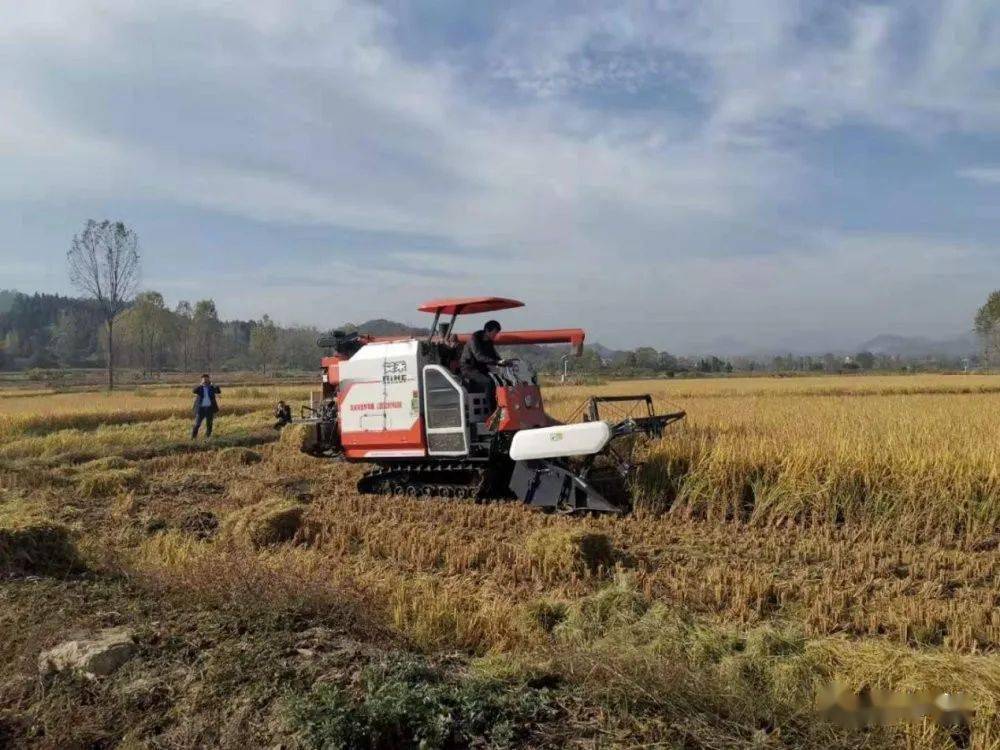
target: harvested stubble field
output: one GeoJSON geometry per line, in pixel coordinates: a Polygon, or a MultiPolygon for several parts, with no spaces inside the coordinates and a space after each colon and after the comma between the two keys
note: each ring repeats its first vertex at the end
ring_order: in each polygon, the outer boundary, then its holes
{"type": "Polygon", "coordinates": [[[269,428],[269,407],[280,397],[293,403],[307,399],[306,387],[226,388],[216,437],[210,442],[187,440],[190,395],[180,387],[0,398],[0,713],[0,745],[50,747],[423,746],[908,747],[1000,747],[1000,376],[898,376],[651,381],[546,389],[549,412],[566,418],[586,395],[649,391],[690,415],[661,441],[643,446],[636,512],[625,518],[565,519],[510,506],[361,497],[352,488],[363,467],[320,462],[298,453],[294,428],[277,437],[269,428]],[[852,689],[964,691],[977,709],[971,731],[947,730],[926,722],[849,730],[824,722],[813,709],[817,690],[835,679],[852,689]],[[140,654],[112,676],[94,682],[66,676],[41,680],[35,666],[39,652],[82,630],[108,626],[133,627],[140,654]]]}

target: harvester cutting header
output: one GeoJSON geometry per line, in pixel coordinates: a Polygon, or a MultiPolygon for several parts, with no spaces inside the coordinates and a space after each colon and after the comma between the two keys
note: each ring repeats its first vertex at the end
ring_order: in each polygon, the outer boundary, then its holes
{"type": "MultiPolygon", "coordinates": [[[[536,374],[528,362],[518,359],[493,361],[483,377],[462,376],[462,354],[475,334],[454,332],[458,316],[493,312],[523,306],[519,301],[497,297],[468,297],[429,301],[417,309],[435,315],[430,334],[423,337],[375,337],[359,333],[335,332],[318,340],[328,354],[322,359],[322,397],[300,421],[310,425],[302,449],[312,455],[374,464],[358,483],[360,493],[452,497],[479,501],[514,500],[564,514],[583,511],[619,513],[628,510],[630,499],[627,486],[635,464],[613,446],[622,438],[641,434],[659,437],[667,425],[685,417],[682,411],[656,415],[650,395],[591,397],[580,410],[583,421],[564,425],[546,414],[536,374]],[[641,406],[645,413],[613,421],[602,418],[600,409],[612,407],[612,402],[641,406]]],[[[493,332],[490,337],[496,345],[569,344],[578,356],[583,349],[584,330],[568,329],[493,332]]]]}

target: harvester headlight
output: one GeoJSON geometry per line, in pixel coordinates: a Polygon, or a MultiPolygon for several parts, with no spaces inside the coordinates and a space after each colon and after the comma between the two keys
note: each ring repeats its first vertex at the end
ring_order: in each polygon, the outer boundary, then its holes
{"type": "Polygon", "coordinates": [[[524,406],[529,409],[535,407],[536,399],[532,393],[526,393],[523,399],[524,406]]]}

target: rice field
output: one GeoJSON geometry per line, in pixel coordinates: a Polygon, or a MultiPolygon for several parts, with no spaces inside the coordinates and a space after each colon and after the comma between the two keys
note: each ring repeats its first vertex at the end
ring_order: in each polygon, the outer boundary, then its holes
{"type": "MultiPolygon", "coordinates": [[[[294,646],[259,662],[239,655],[265,624],[268,643],[291,643],[332,618],[359,640],[350,653],[377,666],[387,652],[403,651],[452,676],[544,703],[513,711],[510,745],[604,747],[998,747],[1000,741],[1000,375],[914,375],[636,381],[545,388],[549,413],[567,419],[587,395],[651,392],[661,409],[684,409],[689,416],[658,441],[641,445],[636,511],[628,517],[565,519],[510,505],[362,497],[352,488],[364,467],[318,461],[297,452],[295,431],[272,432],[269,411],[279,397],[295,404],[309,399],[307,386],[224,387],[216,438],[189,441],[190,394],[181,387],[148,387],[120,393],[0,394],[0,572],[0,591],[25,608],[15,621],[0,616],[0,629],[22,624],[0,653],[0,730],[33,746],[86,746],[101,738],[144,746],[336,746],[347,722],[386,704],[342,664],[343,651],[294,646]],[[131,680],[163,680],[168,666],[150,656],[101,690],[67,684],[39,693],[32,672],[39,648],[56,637],[51,624],[29,637],[40,587],[20,589],[26,571],[72,586],[118,581],[130,591],[93,612],[76,593],[62,601],[57,615],[70,623],[140,619],[185,623],[151,641],[174,655],[168,669],[189,675],[149,706],[124,698],[131,680]],[[970,729],[941,727],[928,720],[849,729],[827,721],[814,709],[817,694],[834,680],[856,693],[871,690],[964,692],[976,710],[970,729]],[[56,573],[3,536],[31,545],[30,528],[63,528],[85,574],[74,573],[62,546],[56,573]],[[82,705],[99,705],[106,723],[79,713],[82,705]],[[200,623],[212,617],[230,617],[207,635],[200,623]],[[42,739],[20,726],[48,726],[42,739]],[[130,739],[119,729],[122,722],[139,727],[130,739]],[[225,717],[241,711],[244,722],[230,726],[225,717]],[[162,600],[154,615],[140,603],[162,600]],[[329,684],[342,692],[327,704],[329,684]]],[[[386,747],[409,744],[418,734],[396,733],[386,747]]]]}

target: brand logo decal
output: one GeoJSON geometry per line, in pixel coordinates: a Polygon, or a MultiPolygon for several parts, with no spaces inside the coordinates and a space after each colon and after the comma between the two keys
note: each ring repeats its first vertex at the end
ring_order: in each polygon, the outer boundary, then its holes
{"type": "Polygon", "coordinates": [[[408,369],[406,360],[384,360],[384,366],[383,383],[389,384],[406,382],[408,369]]]}

